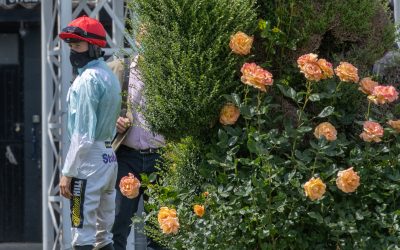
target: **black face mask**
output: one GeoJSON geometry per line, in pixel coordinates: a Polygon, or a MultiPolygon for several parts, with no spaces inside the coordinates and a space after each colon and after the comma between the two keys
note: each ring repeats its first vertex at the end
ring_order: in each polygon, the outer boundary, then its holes
{"type": "Polygon", "coordinates": [[[94,59],[89,56],[89,51],[81,52],[77,52],[71,49],[70,54],[70,61],[74,69],[80,68],[84,67],[87,63],[94,59]]]}

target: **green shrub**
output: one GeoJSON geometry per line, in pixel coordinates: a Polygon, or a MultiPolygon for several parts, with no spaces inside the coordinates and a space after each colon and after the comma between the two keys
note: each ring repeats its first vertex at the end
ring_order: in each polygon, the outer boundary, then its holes
{"type": "Polygon", "coordinates": [[[229,46],[224,42],[237,30],[252,31],[255,27],[254,0],[221,0],[217,1],[201,0],[136,0],[132,6],[133,10],[138,13],[140,22],[144,23],[147,33],[142,42],[144,48],[142,53],[144,60],[140,65],[143,79],[146,83],[146,91],[147,105],[146,116],[154,129],[170,139],[182,138],[188,135],[194,135],[198,136],[207,131],[213,124],[218,114],[210,111],[219,109],[222,103],[222,95],[234,90],[236,86],[234,78],[237,62],[243,59],[229,56],[230,52],[229,46]]]}

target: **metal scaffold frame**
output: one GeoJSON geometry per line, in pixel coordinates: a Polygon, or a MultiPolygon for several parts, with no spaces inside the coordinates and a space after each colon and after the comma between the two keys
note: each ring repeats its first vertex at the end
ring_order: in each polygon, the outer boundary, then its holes
{"type": "Polygon", "coordinates": [[[104,50],[107,56],[114,55],[123,50],[127,52],[132,51],[128,48],[123,48],[124,44],[129,44],[132,49],[134,44],[125,31],[125,20],[129,11],[125,8],[124,0],[82,0],[78,1],[68,0],[42,0],[41,7],[41,47],[42,67],[41,71],[42,79],[41,89],[42,99],[42,200],[43,250],[58,249],[72,249],[71,242],[69,207],[69,201],[59,195],[58,182],[62,167],[69,145],[66,130],[66,95],[72,79],[72,70],[69,60],[69,47],[60,41],[58,34],[69,22],[80,15],[82,11],[88,16],[98,18],[101,11],[109,16],[112,22],[112,31],[107,34],[107,42],[110,47],[104,50]]]}

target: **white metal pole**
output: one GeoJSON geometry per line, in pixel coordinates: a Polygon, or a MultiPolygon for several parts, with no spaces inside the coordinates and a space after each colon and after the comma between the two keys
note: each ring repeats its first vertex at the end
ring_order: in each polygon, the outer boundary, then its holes
{"type": "MultiPolygon", "coordinates": [[[[69,145],[67,134],[67,116],[66,118],[67,111],[67,107],[66,98],[69,86],[72,79],[72,67],[69,61],[69,49],[65,42],[61,42],[61,46],[60,71],[60,89],[61,87],[60,96],[60,107],[62,115],[61,116],[61,129],[60,148],[61,162],[60,167],[62,168],[63,164],[65,160],[69,145]]],[[[66,198],[62,197],[61,203],[62,215],[61,213],[62,232],[61,236],[62,240],[63,249],[72,249],[72,244],[71,246],[72,238],[71,232],[70,209],[69,202],[66,198]]],[[[61,5],[60,8],[59,18],[60,28],[66,27],[72,18],[72,1],[59,0],[61,5]]]]}
{"type": "Polygon", "coordinates": [[[51,104],[52,82],[49,66],[47,63],[48,41],[49,37],[52,32],[50,29],[51,26],[48,20],[52,15],[52,0],[43,0],[41,6],[41,57],[42,65],[41,72],[42,82],[41,86],[42,102],[42,146],[42,224],[43,250],[51,250],[54,243],[54,238],[53,236],[54,232],[50,215],[49,208],[48,190],[50,185],[53,166],[53,162],[48,133],[49,126],[49,120],[48,118],[50,111],[51,104]]]}
{"type": "MultiPolygon", "coordinates": [[[[115,48],[123,48],[123,38],[124,30],[122,30],[118,27],[117,22],[118,20],[123,23],[125,23],[124,18],[124,1],[118,0],[113,0],[112,3],[113,10],[117,19],[115,18],[113,19],[112,24],[112,37],[114,44],[115,48]]],[[[114,55],[115,57],[115,52],[114,55]]]]}
{"type": "MultiPolygon", "coordinates": [[[[393,1],[394,5],[394,15],[395,23],[397,30],[397,32],[399,32],[398,27],[400,23],[400,2],[399,0],[395,0],[393,1]]],[[[400,41],[396,41],[397,43],[398,48],[400,48],[400,41]]]]}

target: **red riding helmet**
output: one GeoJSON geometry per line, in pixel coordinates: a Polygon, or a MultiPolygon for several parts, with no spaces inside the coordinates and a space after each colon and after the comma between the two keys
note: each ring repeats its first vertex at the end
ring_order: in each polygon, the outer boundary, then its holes
{"type": "Polygon", "coordinates": [[[82,16],[75,19],[69,23],[67,27],[65,27],[59,35],[59,37],[67,42],[71,42],[75,40],[80,40],[87,41],[88,43],[96,45],[100,47],[106,47],[106,32],[102,24],[97,20],[86,16],[82,16]]]}

